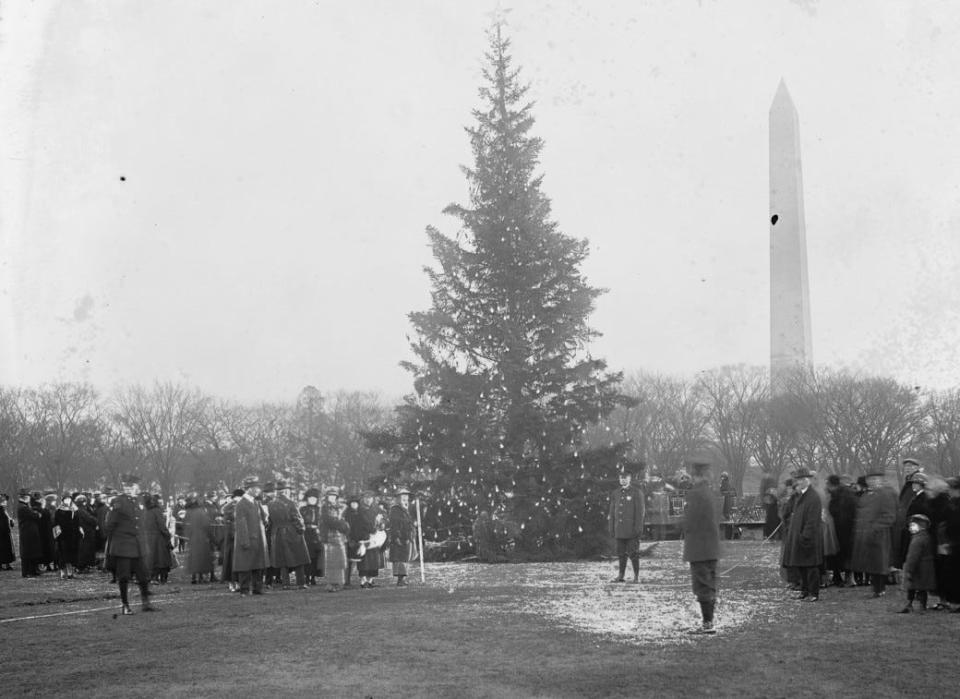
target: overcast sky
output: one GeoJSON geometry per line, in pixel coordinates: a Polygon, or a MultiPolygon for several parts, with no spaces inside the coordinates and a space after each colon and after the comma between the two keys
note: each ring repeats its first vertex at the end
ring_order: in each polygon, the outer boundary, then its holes
{"type": "MultiPolygon", "coordinates": [[[[32,385],[55,380],[89,380],[99,387],[172,378],[236,400],[293,399],[302,387],[375,390],[396,398],[412,386],[398,362],[409,357],[407,313],[428,307],[426,225],[454,234],[457,221],[440,213],[448,203],[468,201],[460,165],[471,163],[465,126],[471,124],[494,2],[110,2],[5,2],[0,15],[0,245],[0,382],[32,385]]],[[[800,114],[814,354],[816,362],[854,366],[932,388],[960,385],[960,11],[953,2],[632,2],[515,2],[505,17],[515,59],[536,103],[534,134],[544,138],[543,187],[561,231],[591,242],[589,282],[607,289],[591,321],[603,335],[592,349],[615,369],[687,373],[731,363],[769,363],[768,109],[783,77],[800,114]]]]}

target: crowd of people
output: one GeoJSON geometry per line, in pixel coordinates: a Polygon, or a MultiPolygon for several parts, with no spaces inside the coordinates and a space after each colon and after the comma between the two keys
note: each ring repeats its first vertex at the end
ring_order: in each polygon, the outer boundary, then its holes
{"type": "Polygon", "coordinates": [[[918,607],[960,612],[960,478],[943,479],[926,473],[914,458],[903,461],[906,472],[905,482],[899,493],[888,484],[884,470],[869,473],[855,481],[844,476],[832,475],[827,477],[823,491],[814,486],[816,474],[804,469],[797,470],[786,482],[786,490],[778,499],[778,533],[782,533],[782,576],[801,600],[817,602],[823,587],[871,586],[873,599],[884,597],[889,584],[900,584],[906,592],[906,603],[899,611],[909,613],[918,607]],[[935,604],[927,604],[931,597],[937,598],[935,604]]]}
{"type": "Polygon", "coordinates": [[[55,573],[65,580],[100,570],[111,574],[111,582],[119,585],[123,614],[132,614],[128,592],[130,581],[139,585],[142,610],[152,611],[150,584],[166,585],[171,569],[184,566],[192,584],[221,582],[232,592],[257,596],[270,589],[306,589],[323,581],[329,593],[351,586],[355,568],[360,590],[373,588],[388,559],[398,586],[407,586],[408,564],[417,559],[416,524],[410,509],[410,491],[401,487],[388,504],[371,490],[346,495],[336,488],[308,488],[299,502],[293,499],[291,486],[283,480],[261,484],[257,478],[247,478],[242,487],[221,496],[209,491],[203,496],[195,493],[166,504],[159,494],[141,493],[139,476],[123,475],[121,493],[108,488],[98,492],[42,493],[21,488],[14,518],[8,511],[8,496],[0,494],[0,569],[11,570],[16,557],[12,528],[15,520],[18,532],[21,575],[27,579],[55,573]]]}

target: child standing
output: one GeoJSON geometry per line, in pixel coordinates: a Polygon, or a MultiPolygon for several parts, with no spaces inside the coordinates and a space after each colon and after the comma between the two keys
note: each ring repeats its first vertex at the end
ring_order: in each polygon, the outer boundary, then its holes
{"type": "Polygon", "coordinates": [[[903,566],[903,586],[907,592],[907,604],[899,613],[912,613],[913,601],[918,600],[923,610],[927,609],[928,591],[936,591],[936,582],[933,550],[929,534],[930,520],[926,515],[917,514],[911,516],[908,523],[908,528],[911,536],[905,560],[903,566]]]}

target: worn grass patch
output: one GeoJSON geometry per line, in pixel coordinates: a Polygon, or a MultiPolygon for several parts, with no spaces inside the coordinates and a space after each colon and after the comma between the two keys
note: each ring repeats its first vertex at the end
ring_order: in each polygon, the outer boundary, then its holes
{"type": "Polygon", "coordinates": [[[416,570],[410,588],[397,589],[384,577],[380,589],[329,594],[318,588],[243,598],[226,592],[224,585],[184,585],[182,570],[174,571],[171,584],[157,588],[158,613],[113,618],[119,607],[115,589],[99,574],[62,582],[51,575],[34,581],[21,579],[18,571],[0,573],[0,680],[7,696],[48,696],[63,688],[106,696],[234,696],[314,694],[322,696],[545,697],[592,696],[955,696],[960,690],[960,613],[895,614],[903,599],[895,590],[882,600],[870,599],[868,588],[826,589],[817,605],[792,601],[779,580],[777,546],[755,542],[731,542],[719,567],[723,573],[717,637],[690,637],[686,632],[698,619],[678,542],[664,542],[653,558],[642,560],[640,585],[608,583],[614,572],[612,563],[428,564],[426,585],[421,585],[416,570]]]}

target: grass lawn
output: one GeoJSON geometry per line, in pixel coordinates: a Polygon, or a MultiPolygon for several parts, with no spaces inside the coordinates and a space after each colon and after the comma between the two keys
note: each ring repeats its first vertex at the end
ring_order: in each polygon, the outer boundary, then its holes
{"type": "Polygon", "coordinates": [[[170,584],[156,587],[159,613],[120,617],[117,592],[100,573],[62,582],[52,573],[38,580],[23,580],[18,570],[0,573],[0,685],[4,696],[51,696],[62,693],[108,696],[233,696],[430,697],[714,696],[761,697],[960,696],[960,613],[896,614],[904,595],[892,589],[884,599],[870,600],[869,588],[825,589],[818,604],[794,602],[778,579],[778,545],[742,540],[726,544],[716,637],[690,637],[686,632],[698,619],[678,541],[662,543],[652,558],[641,559],[641,585],[608,583],[616,564],[609,562],[498,565],[428,564],[425,586],[416,570],[409,588],[395,588],[385,576],[379,589],[324,593],[321,587],[241,598],[220,585],[184,585],[184,570],[173,571],[170,584]]]}

